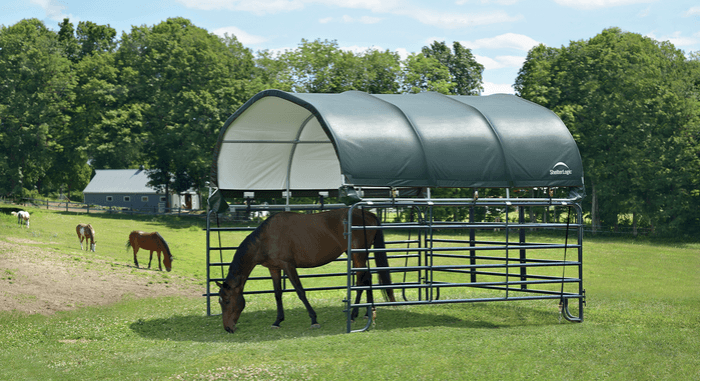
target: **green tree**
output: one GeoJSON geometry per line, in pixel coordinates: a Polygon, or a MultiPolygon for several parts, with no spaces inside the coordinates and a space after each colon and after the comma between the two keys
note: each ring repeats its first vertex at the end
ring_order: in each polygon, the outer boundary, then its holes
{"type": "Polygon", "coordinates": [[[399,92],[402,72],[398,53],[370,49],[358,54],[340,49],[336,41],[318,40],[310,41],[303,39],[296,49],[287,51],[277,56],[268,51],[258,52],[257,65],[261,70],[263,81],[283,90],[298,92],[327,93],[338,93],[351,90],[357,90],[374,94],[399,92]]]}
{"type": "Polygon", "coordinates": [[[56,154],[65,150],[61,138],[70,122],[70,118],[65,111],[73,107],[75,79],[71,72],[70,61],[64,56],[61,44],[56,33],[47,29],[43,23],[36,19],[27,19],[19,22],[14,25],[0,29],[0,77],[3,81],[0,85],[0,143],[2,147],[0,165],[0,190],[4,193],[20,194],[28,190],[32,191],[41,189],[46,180],[47,175],[57,159],[56,154]]]}
{"type": "Polygon", "coordinates": [[[395,94],[400,92],[400,82],[402,75],[401,64],[399,54],[388,50],[380,51],[373,49],[367,49],[360,57],[359,67],[361,70],[357,78],[354,83],[355,89],[372,94],[395,94]]]}
{"type": "Polygon", "coordinates": [[[610,28],[587,41],[576,41],[558,50],[539,45],[531,50],[515,84],[518,95],[554,110],[569,128],[580,148],[590,195],[589,202],[594,229],[600,223],[615,227],[622,223],[630,224],[635,227],[651,226],[660,234],[681,234],[694,236],[699,234],[699,59],[687,59],[683,52],[666,42],[661,43],[640,35],[610,28]]]}
{"type": "Polygon", "coordinates": [[[454,85],[449,89],[449,94],[454,95],[479,95],[482,90],[482,73],[485,67],[476,61],[470,49],[464,47],[458,42],[453,42],[453,51],[443,42],[434,41],[430,46],[426,46],[422,48],[422,54],[426,57],[432,57],[436,59],[449,70],[450,78],[450,82],[454,85]]]}
{"type": "Polygon", "coordinates": [[[224,121],[241,105],[254,94],[262,89],[262,82],[253,77],[254,71],[253,55],[233,37],[220,38],[182,18],[173,18],[151,27],[134,27],[130,33],[123,36],[115,61],[129,95],[125,104],[119,108],[124,112],[114,115],[115,120],[128,121],[136,127],[145,138],[140,143],[153,185],[162,188],[168,192],[173,189],[180,191],[193,187],[203,187],[212,158],[212,150],[224,121]],[[124,117],[131,113],[135,119],[124,117]]]}
{"type": "Polygon", "coordinates": [[[448,68],[437,59],[433,57],[428,57],[421,53],[416,53],[408,56],[404,64],[403,90],[407,93],[417,93],[425,91],[433,91],[445,94],[450,94],[452,88],[454,88],[448,68]]]}
{"type": "Polygon", "coordinates": [[[277,76],[279,83],[290,83],[292,91],[298,92],[321,93],[338,93],[354,89],[354,81],[358,74],[359,61],[353,53],[341,50],[336,41],[318,40],[310,41],[303,39],[297,49],[286,51],[276,59],[282,63],[276,66],[282,69],[277,76]]]}
{"type": "MultiPolygon", "coordinates": [[[[74,36],[73,27],[67,18],[59,26],[58,39],[64,50],[64,55],[72,61],[71,71],[76,80],[74,107],[63,111],[70,119],[70,123],[66,124],[57,139],[62,149],[56,151],[56,159],[49,173],[48,178],[55,188],[62,188],[68,191],[82,191],[89,182],[92,168],[88,165],[90,154],[101,140],[95,138],[100,135],[104,115],[117,105],[116,100],[123,93],[116,84],[119,80],[114,68],[115,30],[111,27],[98,25],[88,21],[79,23],[74,36]]],[[[111,153],[117,157],[118,153],[111,153]]]]}

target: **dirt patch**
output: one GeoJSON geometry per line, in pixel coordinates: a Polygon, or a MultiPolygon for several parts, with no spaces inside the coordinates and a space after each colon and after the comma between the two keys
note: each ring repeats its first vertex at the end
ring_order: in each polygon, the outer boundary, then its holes
{"type": "Polygon", "coordinates": [[[44,244],[26,239],[13,239],[8,237],[9,242],[0,240],[0,311],[10,311],[15,310],[32,314],[47,314],[90,306],[104,305],[120,301],[127,296],[137,298],[167,296],[200,296],[203,290],[193,282],[171,273],[136,268],[82,255],[68,255],[59,253],[44,244]],[[42,245],[37,247],[28,245],[42,245]]]}

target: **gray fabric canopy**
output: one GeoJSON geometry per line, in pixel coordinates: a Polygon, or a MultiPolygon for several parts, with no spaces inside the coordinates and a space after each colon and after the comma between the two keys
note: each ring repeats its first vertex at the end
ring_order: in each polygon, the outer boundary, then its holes
{"type": "Polygon", "coordinates": [[[289,93],[277,90],[266,90],[254,96],[225,122],[215,150],[211,180],[216,187],[223,190],[334,190],[343,185],[396,187],[583,187],[583,171],[579,151],[569,131],[559,118],[550,110],[512,95],[500,94],[485,96],[449,96],[433,93],[394,95],[373,95],[356,91],[333,94],[289,93]]]}

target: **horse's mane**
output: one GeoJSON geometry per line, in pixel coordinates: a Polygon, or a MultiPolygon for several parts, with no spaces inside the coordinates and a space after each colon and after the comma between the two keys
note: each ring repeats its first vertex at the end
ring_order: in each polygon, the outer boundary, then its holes
{"type": "Polygon", "coordinates": [[[171,256],[173,255],[171,253],[169,247],[166,241],[160,234],[161,233],[155,232],[156,236],[160,239],[165,247],[166,251],[170,257],[171,256]]]}
{"type": "Polygon", "coordinates": [[[244,239],[237,249],[230,265],[228,274],[227,279],[237,274],[241,266],[242,258],[246,255],[248,251],[250,246],[260,237],[261,233],[265,227],[274,216],[274,215],[265,220],[253,231],[244,239]]]}

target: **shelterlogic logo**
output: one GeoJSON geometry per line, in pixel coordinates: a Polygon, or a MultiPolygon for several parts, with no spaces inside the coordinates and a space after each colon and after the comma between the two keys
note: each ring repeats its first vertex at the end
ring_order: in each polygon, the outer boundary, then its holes
{"type": "Polygon", "coordinates": [[[572,174],[572,170],[568,167],[568,165],[562,162],[557,162],[550,171],[550,175],[570,175],[572,174]]]}

